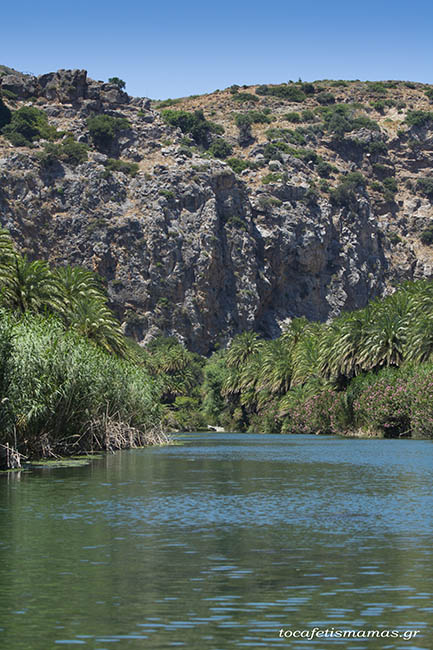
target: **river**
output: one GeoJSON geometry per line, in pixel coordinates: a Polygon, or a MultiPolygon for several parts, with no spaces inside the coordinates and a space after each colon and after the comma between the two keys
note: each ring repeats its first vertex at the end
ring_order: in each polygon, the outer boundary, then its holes
{"type": "Polygon", "coordinates": [[[431,650],[433,643],[433,441],[349,439],[334,437],[227,434],[192,434],[179,436],[180,445],[127,451],[105,456],[82,467],[37,469],[0,476],[0,648],[7,650],[50,650],[61,647],[100,650],[168,649],[211,650],[286,648],[292,650],[327,650],[331,648],[431,650]],[[398,632],[400,637],[346,638],[330,637],[331,630],[398,632]],[[328,637],[305,638],[312,629],[328,630],[328,637]],[[288,638],[279,638],[283,629],[288,638]]]}

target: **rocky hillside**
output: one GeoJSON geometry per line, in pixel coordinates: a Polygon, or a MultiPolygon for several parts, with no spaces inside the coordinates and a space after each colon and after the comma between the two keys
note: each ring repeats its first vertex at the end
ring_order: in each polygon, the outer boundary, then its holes
{"type": "Polygon", "coordinates": [[[372,296],[382,295],[404,280],[432,276],[433,245],[433,87],[411,82],[326,81],[229,88],[208,95],[158,102],[127,96],[120,79],[107,83],[90,80],[84,70],[64,70],[35,77],[0,66],[0,134],[0,221],[28,256],[91,267],[106,279],[111,302],[127,332],[143,343],[159,333],[174,335],[199,352],[208,353],[242,330],[253,329],[268,337],[276,336],[291,317],[301,315],[324,320],[344,310],[364,306],[372,296]]]}

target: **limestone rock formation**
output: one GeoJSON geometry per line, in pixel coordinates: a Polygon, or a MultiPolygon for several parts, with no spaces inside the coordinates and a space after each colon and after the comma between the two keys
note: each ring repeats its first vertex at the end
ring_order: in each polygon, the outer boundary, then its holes
{"type": "MultiPolygon", "coordinates": [[[[232,112],[252,110],[225,91],[201,98],[186,99],[174,108],[192,112],[199,110],[225,128],[224,138],[234,150],[234,159],[244,161],[243,171],[202,151],[186,133],[168,123],[159,109],[147,99],[130,97],[115,85],[90,80],[85,70],[62,70],[37,77],[9,73],[0,78],[0,89],[12,112],[32,100],[57,130],[89,146],[88,161],[45,160],[43,141],[35,141],[31,147],[14,147],[6,137],[0,137],[0,223],[9,229],[18,246],[31,257],[43,257],[57,264],[80,264],[93,269],[106,279],[110,300],[127,333],[143,344],[159,333],[176,336],[194,350],[205,354],[226,343],[238,332],[252,328],[267,337],[277,336],[288,319],[302,315],[325,321],[343,310],[364,306],[371,297],[390,291],[395,282],[432,275],[432,250],[420,240],[420,234],[433,225],[432,198],[417,190],[417,179],[428,177],[432,169],[433,129],[428,126],[409,128],[399,134],[378,118],[379,128],[360,127],[337,139],[319,125],[321,112],[315,112],[317,128],[297,131],[302,150],[280,141],[293,138],[283,117],[298,106],[270,97],[260,99],[264,116],[273,114],[273,124],[253,124],[250,144],[241,139],[232,112]],[[94,148],[87,121],[94,113],[127,119],[129,127],[115,134],[108,156],[94,148]],[[362,172],[368,183],[355,188],[346,203],[337,201],[332,191],[354,172],[362,172]],[[109,156],[137,165],[136,175],[111,165],[109,156]],[[399,179],[396,191],[388,178],[399,179]],[[382,195],[388,186],[393,195],[382,195]]],[[[392,112],[397,127],[402,127],[406,113],[392,112]]],[[[341,105],[353,99],[341,89],[341,105]]],[[[313,113],[314,95],[307,97],[313,113]]]]}

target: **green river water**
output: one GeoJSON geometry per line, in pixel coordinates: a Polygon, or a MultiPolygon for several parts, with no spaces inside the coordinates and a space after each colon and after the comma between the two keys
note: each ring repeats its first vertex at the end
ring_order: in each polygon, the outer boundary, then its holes
{"type": "Polygon", "coordinates": [[[293,650],[326,650],[330,648],[432,650],[433,642],[433,441],[343,439],[334,437],[221,434],[192,434],[178,437],[183,445],[128,451],[106,456],[82,467],[42,468],[0,475],[0,650],[51,650],[64,647],[97,650],[123,650],[183,648],[190,650],[228,650],[236,648],[281,648],[293,650]],[[315,626],[321,630],[393,631],[401,637],[364,638],[279,638],[280,631],[311,631],[315,626]]]}

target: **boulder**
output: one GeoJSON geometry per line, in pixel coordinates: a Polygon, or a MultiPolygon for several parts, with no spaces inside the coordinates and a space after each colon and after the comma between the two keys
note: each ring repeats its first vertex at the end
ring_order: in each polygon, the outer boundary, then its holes
{"type": "Polygon", "coordinates": [[[27,99],[33,96],[37,93],[37,81],[35,77],[28,75],[23,75],[16,74],[12,75],[4,75],[0,80],[2,90],[5,90],[15,94],[18,99],[27,99]]]}
{"type": "Polygon", "coordinates": [[[87,70],[65,70],[61,69],[56,72],[40,75],[37,79],[39,87],[39,94],[49,100],[54,101],[56,100],[62,103],[74,103],[85,98],[87,93],[87,70]]]}

